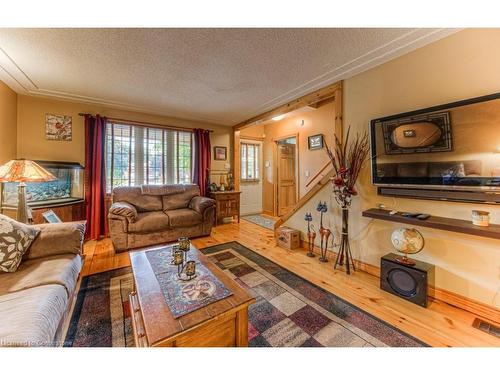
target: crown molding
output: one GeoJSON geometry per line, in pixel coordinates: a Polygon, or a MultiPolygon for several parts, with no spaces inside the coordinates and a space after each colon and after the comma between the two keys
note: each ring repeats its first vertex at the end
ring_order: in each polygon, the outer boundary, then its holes
{"type": "Polygon", "coordinates": [[[21,95],[66,101],[71,102],[91,104],[110,108],[161,116],[170,117],[176,119],[198,122],[209,125],[215,125],[232,126],[226,121],[222,121],[218,119],[196,116],[187,115],[181,112],[173,110],[166,111],[163,109],[156,107],[136,105],[128,103],[81,95],[58,91],[39,88],[33,81],[15,62],[0,46],[0,79],[8,85],[12,90],[21,95]]]}
{"type": "Polygon", "coordinates": [[[246,114],[246,118],[253,117],[311,92],[339,81],[346,79],[375,67],[419,48],[450,35],[462,29],[450,29],[440,28],[438,29],[415,29],[376,48],[370,51],[307,82],[293,89],[262,104],[258,109],[246,114]]]}
{"type": "MultiPolygon", "coordinates": [[[[459,29],[414,29],[346,63],[318,76],[313,79],[266,102],[242,116],[244,119],[252,117],[323,87],[350,77],[384,63],[390,60],[459,31],[459,29]]],[[[58,91],[41,88],[28,76],[0,46],[0,79],[19,94],[30,96],[91,104],[111,108],[194,121],[215,125],[232,126],[241,121],[241,119],[230,121],[214,118],[188,115],[184,112],[122,102],[58,91]]]]}
{"type": "Polygon", "coordinates": [[[37,90],[30,90],[26,95],[35,97],[48,98],[72,102],[91,104],[108,108],[119,109],[128,111],[161,116],[168,117],[175,119],[198,122],[204,124],[218,126],[231,126],[226,122],[211,118],[188,115],[184,113],[173,110],[166,110],[155,107],[135,105],[127,103],[79,95],[51,90],[39,89],[37,90]]]}

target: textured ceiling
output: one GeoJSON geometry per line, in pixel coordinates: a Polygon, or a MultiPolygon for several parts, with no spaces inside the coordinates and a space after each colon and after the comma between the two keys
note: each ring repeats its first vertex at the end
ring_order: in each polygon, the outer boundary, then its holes
{"type": "Polygon", "coordinates": [[[225,125],[232,125],[326,85],[356,74],[450,34],[455,31],[450,29],[351,29],[0,29],[0,78],[19,93],[95,103],[109,106],[225,125]]]}

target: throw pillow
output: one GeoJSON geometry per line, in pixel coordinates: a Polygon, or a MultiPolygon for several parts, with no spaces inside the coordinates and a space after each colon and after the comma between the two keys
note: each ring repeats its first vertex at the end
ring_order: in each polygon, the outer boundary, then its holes
{"type": "Polygon", "coordinates": [[[24,254],[40,232],[40,230],[28,225],[16,221],[4,215],[0,215],[0,271],[7,272],[15,272],[18,268],[24,254]]]}

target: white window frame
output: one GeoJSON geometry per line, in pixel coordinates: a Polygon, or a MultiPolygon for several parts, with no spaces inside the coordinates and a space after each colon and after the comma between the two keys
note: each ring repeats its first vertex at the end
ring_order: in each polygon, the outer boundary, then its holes
{"type": "Polygon", "coordinates": [[[261,145],[257,143],[254,143],[246,141],[242,141],[240,144],[240,178],[241,182],[259,182],[260,180],[261,169],[260,166],[260,159],[261,145]],[[254,178],[243,177],[248,175],[249,162],[248,157],[248,148],[250,147],[254,148],[254,153],[253,174],[254,178]],[[245,159],[245,163],[243,162],[245,159]]]}
{"type": "Polygon", "coordinates": [[[114,187],[121,186],[139,186],[143,184],[153,184],[149,179],[150,170],[159,169],[157,168],[149,168],[149,153],[143,150],[148,147],[150,141],[149,136],[149,131],[161,132],[161,168],[160,172],[161,176],[160,184],[176,183],[192,183],[194,154],[193,133],[188,128],[187,131],[149,126],[137,125],[132,123],[109,121],[106,124],[105,151],[105,156],[106,190],[107,194],[111,194],[114,187]],[[130,140],[128,154],[128,181],[121,180],[120,184],[115,184],[113,173],[115,159],[114,145],[115,129],[118,125],[128,127],[130,140]],[[179,142],[186,144],[187,133],[189,136],[189,145],[190,155],[189,166],[187,172],[180,162],[182,158],[179,149],[179,142]],[[132,140],[132,131],[135,135],[143,133],[141,139],[136,139],[132,140]],[[190,174],[187,179],[181,176],[181,170],[190,174]],[[132,169],[133,160],[132,155],[132,147],[134,151],[135,158],[134,162],[135,168],[132,169]],[[141,161],[145,169],[139,168],[135,164],[141,161]],[[135,155],[136,152],[141,152],[143,156],[135,155]],[[140,182],[135,180],[140,178],[140,182]],[[111,152],[111,158],[108,157],[111,152]],[[139,127],[142,131],[138,131],[139,127]],[[132,173],[134,177],[132,180],[132,173]]]}

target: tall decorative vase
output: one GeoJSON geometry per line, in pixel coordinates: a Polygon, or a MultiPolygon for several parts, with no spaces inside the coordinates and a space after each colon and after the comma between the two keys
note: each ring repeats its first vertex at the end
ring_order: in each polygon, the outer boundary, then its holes
{"type": "Polygon", "coordinates": [[[351,266],[355,272],[355,265],[352,256],[349,242],[348,223],[349,215],[349,211],[347,207],[342,207],[342,226],[341,241],[338,254],[334,265],[334,269],[336,269],[337,265],[341,266],[345,266],[347,274],[350,274],[350,270],[351,266]]]}
{"type": "Polygon", "coordinates": [[[344,143],[335,135],[335,149],[331,150],[325,141],[325,147],[333,168],[335,175],[332,179],[334,198],[342,210],[342,227],[341,240],[338,254],[333,268],[336,269],[337,265],[344,266],[345,264],[346,273],[350,275],[351,267],[355,272],[355,266],[352,258],[349,240],[348,225],[349,213],[348,209],[352,202],[353,197],[358,195],[355,185],[364,163],[368,158],[370,147],[368,134],[365,132],[362,136],[358,133],[352,142],[349,141],[350,128],[348,128],[344,143]]]}

